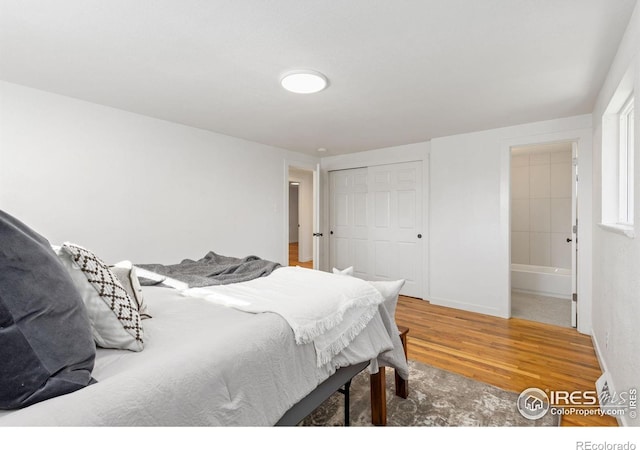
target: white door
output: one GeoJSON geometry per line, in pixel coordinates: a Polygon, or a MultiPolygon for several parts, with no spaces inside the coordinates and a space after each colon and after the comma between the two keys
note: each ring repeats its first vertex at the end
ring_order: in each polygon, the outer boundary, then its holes
{"type": "Polygon", "coordinates": [[[341,270],[351,266],[354,266],[354,275],[364,279],[368,278],[370,267],[368,248],[367,197],[367,168],[360,168],[330,172],[330,265],[341,270]]]}
{"type": "Polygon", "coordinates": [[[420,162],[412,162],[330,172],[330,266],[342,269],[353,266],[355,276],[369,280],[390,280],[405,279],[402,295],[422,297],[423,262],[422,257],[422,174],[420,162]]]}

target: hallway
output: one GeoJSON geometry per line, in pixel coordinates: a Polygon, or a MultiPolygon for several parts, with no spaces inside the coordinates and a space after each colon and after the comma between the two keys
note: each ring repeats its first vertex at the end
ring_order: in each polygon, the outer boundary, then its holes
{"type": "Polygon", "coordinates": [[[299,246],[297,242],[289,244],[289,266],[299,266],[312,269],[313,267],[313,261],[302,262],[298,261],[299,250],[299,246]]]}

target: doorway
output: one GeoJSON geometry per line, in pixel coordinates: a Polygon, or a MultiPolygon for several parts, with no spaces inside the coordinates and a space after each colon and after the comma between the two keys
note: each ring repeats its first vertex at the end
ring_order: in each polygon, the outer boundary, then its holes
{"type": "Polygon", "coordinates": [[[577,142],[567,141],[516,146],[511,146],[511,206],[511,317],[519,318],[567,327],[576,327],[577,321],[576,293],[577,279],[577,142]]]}
{"type": "Polygon", "coordinates": [[[314,232],[316,192],[315,180],[316,176],[314,171],[306,168],[288,166],[288,265],[293,266],[299,266],[307,268],[314,268],[314,232]]]}

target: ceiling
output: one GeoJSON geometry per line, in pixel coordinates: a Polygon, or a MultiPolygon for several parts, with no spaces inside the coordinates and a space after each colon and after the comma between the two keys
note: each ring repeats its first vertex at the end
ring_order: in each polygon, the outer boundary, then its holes
{"type": "Polygon", "coordinates": [[[209,0],[0,0],[0,79],[117,108],[291,150],[314,154],[320,146],[332,155],[424,141],[441,136],[590,113],[637,0],[209,0]],[[284,72],[302,68],[316,69],[329,77],[330,87],[317,94],[296,95],[280,88],[279,79],[284,72]]]}

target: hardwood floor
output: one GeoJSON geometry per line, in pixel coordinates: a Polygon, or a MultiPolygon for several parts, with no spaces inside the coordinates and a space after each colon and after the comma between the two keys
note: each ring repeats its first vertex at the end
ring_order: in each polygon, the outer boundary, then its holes
{"type": "Polygon", "coordinates": [[[298,261],[299,249],[299,243],[289,243],[289,266],[299,266],[309,268],[313,268],[313,261],[303,262],[298,261]]]}
{"type": "MultiPolygon", "coordinates": [[[[408,358],[518,393],[529,387],[553,390],[595,390],[595,380],[600,376],[601,372],[590,337],[579,333],[573,329],[513,318],[505,319],[432,305],[424,300],[401,296],[398,303],[396,321],[399,326],[409,327],[408,344],[408,358]]],[[[569,415],[562,418],[561,425],[566,426],[617,426],[617,421],[611,417],[569,415]]]]}

